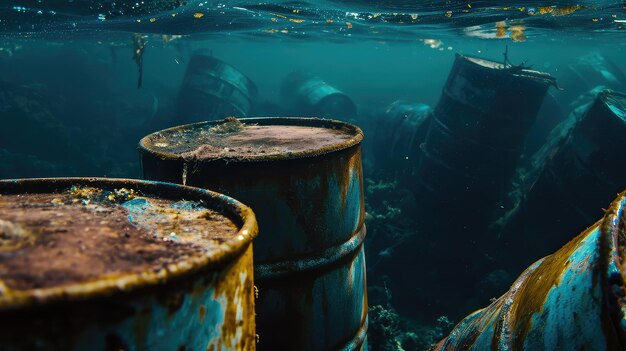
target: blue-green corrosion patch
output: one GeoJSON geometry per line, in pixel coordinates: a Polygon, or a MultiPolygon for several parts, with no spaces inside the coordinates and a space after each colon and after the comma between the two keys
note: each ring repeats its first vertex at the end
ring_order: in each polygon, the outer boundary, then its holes
{"type": "Polygon", "coordinates": [[[625,329],[623,295],[626,290],[623,275],[621,242],[626,231],[626,216],[623,212],[626,193],[622,193],[607,211],[604,218],[572,240],[557,252],[540,260],[528,268],[516,281],[508,292],[489,306],[470,315],[457,325],[447,338],[438,344],[436,350],[611,350],[622,349],[625,329]]]}

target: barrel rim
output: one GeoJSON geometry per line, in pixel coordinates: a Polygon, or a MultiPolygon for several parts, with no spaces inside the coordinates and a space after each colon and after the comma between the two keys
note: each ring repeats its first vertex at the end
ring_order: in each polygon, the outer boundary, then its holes
{"type": "MultiPolygon", "coordinates": [[[[210,158],[199,160],[202,162],[224,161],[230,163],[242,163],[274,161],[304,159],[323,155],[347,149],[360,144],[363,139],[364,135],[361,129],[355,125],[341,121],[336,120],[313,117],[304,118],[300,117],[256,117],[252,118],[242,118],[237,120],[246,123],[266,126],[273,125],[315,127],[325,128],[346,129],[354,135],[348,140],[335,144],[326,146],[318,149],[274,155],[261,155],[242,157],[232,157],[210,158]]],[[[194,159],[185,159],[182,155],[169,152],[158,151],[151,148],[150,139],[161,133],[170,133],[186,129],[214,126],[220,123],[224,123],[226,119],[210,121],[192,123],[165,129],[152,133],[144,137],[139,141],[138,148],[141,154],[147,154],[156,156],[163,160],[184,161],[197,161],[194,159]]]]}
{"type": "Polygon", "coordinates": [[[466,55],[457,53],[456,55],[457,59],[474,67],[488,70],[495,73],[517,76],[529,79],[549,86],[556,84],[556,78],[548,73],[530,69],[523,66],[517,66],[505,67],[504,63],[471,55],[466,55]],[[489,63],[489,66],[485,65],[489,63]]]}
{"type": "Polygon", "coordinates": [[[170,283],[181,278],[190,278],[203,275],[207,271],[244,253],[258,233],[258,227],[255,215],[251,208],[228,196],[208,190],[164,182],[117,178],[92,178],[69,177],[65,178],[0,179],[0,194],[51,193],[77,185],[93,186],[108,189],[127,187],[138,190],[146,195],[167,199],[180,199],[185,196],[196,201],[201,201],[209,209],[217,210],[234,221],[240,230],[229,240],[220,244],[217,248],[206,255],[194,257],[168,265],[168,267],[156,272],[150,270],[137,273],[126,273],[111,277],[102,277],[95,281],[89,281],[42,289],[31,289],[23,291],[0,290],[0,312],[61,302],[82,300],[129,293],[142,289],[170,283]]]}

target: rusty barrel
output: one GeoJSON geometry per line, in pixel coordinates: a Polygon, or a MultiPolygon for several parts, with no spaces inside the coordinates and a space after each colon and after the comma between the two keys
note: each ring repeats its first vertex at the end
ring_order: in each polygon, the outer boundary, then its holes
{"type": "Polygon", "coordinates": [[[511,286],[510,290],[487,307],[471,314],[459,323],[449,335],[437,345],[436,350],[547,350],[623,350],[626,345],[626,327],[624,323],[626,286],[624,279],[626,270],[623,259],[625,253],[624,238],[626,231],[626,192],[622,192],[611,204],[603,218],[554,253],[536,262],[526,269],[511,286]]]}
{"type": "Polygon", "coordinates": [[[193,124],[159,131],[143,138],[140,143],[143,176],[148,179],[176,182],[199,187],[214,189],[240,199],[253,207],[259,221],[261,235],[255,242],[255,282],[259,289],[257,308],[258,348],[264,350],[362,350],[367,327],[366,277],[363,244],[365,233],[361,151],[362,131],[357,127],[343,122],[313,118],[255,118],[238,120],[230,118],[226,120],[193,124]]]}
{"type": "Polygon", "coordinates": [[[385,174],[392,175],[404,186],[412,186],[415,182],[414,178],[416,170],[420,144],[424,141],[425,136],[432,118],[432,108],[422,103],[411,103],[399,100],[389,105],[376,123],[376,132],[371,147],[375,162],[376,170],[385,174]]]}
{"type": "Polygon", "coordinates": [[[562,245],[568,238],[564,236],[568,231],[581,230],[588,226],[603,213],[602,207],[621,189],[625,188],[626,159],[623,154],[626,149],[626,94],[607,90],[600,92],[569,132],[557,136],[562,139],[552,151],[553,155],[537,166],[541,168],[541,172],[526,195],[523,205],[522,220],[529,229],[539,232],[550,232],[549,236],[541,234],[542,247],[533,247],[536,237],[535,231],[524,235],[527,239],[527,254],[546,255],[545,250],[554,250],[562,245]]]}
{"type": "Polygon", "coordinates": [[[477,195],[486,203],[494,203],[499,200],[514,171],[523,148],[524,141],[548,88],[554,79],[547,74],[518,67],[505,66],[500,63],[470,56],[457,55],[456,59],[434,112],[434,117],[423,145],[417,172],[419,181],[428,195],[449,205],[459,204],[457,199],[467,197],[476,202],[477,195]]]}
{"type": "Polygon", "coordinates": [[[72,178],[0,180],[0,343],[3,350],[255,350],[255,337],[252,240],[258,232],[253,211],[229,197],[205,190],[164,183],[130,180],[72,178]]]}
{"type": "Polygon", "coordinates": [[[257,89],[254,83],[245,75],[231,65],[206,54],[196,53],[190,59],[178,96],[176,117],[175,124],[182,124],[201,121],[222,119],[228,116],[245,117],[250,111],[254,100],[257,94],[257,89]]]}
{"type": "Polygon", "coordinates": [[[296,116],[316,116],[326,118],[332,118],[347,121],[354,120],[357,116],[357,108],[353,101],[345,94],[335,87],[327,83],[320,78],[312,75],[300,72],[293,72],[284,79],[281,86],[281,95],[289,110],[289,112],[296,116]]]}

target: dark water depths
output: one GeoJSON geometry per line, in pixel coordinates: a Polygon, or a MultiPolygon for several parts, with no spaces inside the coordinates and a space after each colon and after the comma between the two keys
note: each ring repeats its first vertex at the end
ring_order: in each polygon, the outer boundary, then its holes
{"type": "MultiPolygon", "coordinates": [[[[294,70],[320,77],[343,92],[355,102],[359,116],[352,121],[362,126],[366,133],[365,166],[367,207],[370,214],[367,244],[370,293],[370,341],[373,350],[420,350],[438,340],[465,315],[503,293],[523,267],[539,257],[529,257],[513,265],[497,265],[475,277],[452,259],[431,264],[402,259],[390,260],[396,247],[408,237],[423,236],[414,245],[437,241],[437,234],[423,232],[415,222],[421,199],[395,183],[394,174],[377,171],[372,150],[390,147],[380,129],[373,127],[390,104],[398,99],[436,107],[456,54],[473,55],[501,62],[506,48],[511,64],[523,63],[567,82],[567,68],[589,53],[600,54],[626,73],[626,10],[622,1],[552,1],[550,6],[537,2],[508,2],[506,6],[480,1],[277,1],[258,3],[239,1],[156,1],[137,6],[94,1],[14,1],[0,1],[0,178],[75,176],[140,177],[136,143],[145,134],[177,124],[171,119],[188,62],[195,52],[205,52],[236,67],[256,84],[259,93],[249,116],[286,114],[280,92],[282,79],[294,70]],[[438,271],[447,272],[429,296],[438,294],[437,289],[455,290],[454,301],[433,303],[417,295],[411,307],[394,299],[395,291],[429,285],[438,271]],[[137,89],[138,66],[133,57],[133,36],[137,32],[144,39],[142,87],[137,89]],[[415,271],[414,279],[393,282],[392,270],[415,271]]],[[[496,256],[498,245],[485,248],[484,256],[496,256]]],[[[543,137],[528,142],[538,147],[544,144],[543,137]]],[[[560,105],[565,116],[574,108],[560,105]]],[[[550,87],[549,94],[558,94],[559,90],[550,87]]]]}

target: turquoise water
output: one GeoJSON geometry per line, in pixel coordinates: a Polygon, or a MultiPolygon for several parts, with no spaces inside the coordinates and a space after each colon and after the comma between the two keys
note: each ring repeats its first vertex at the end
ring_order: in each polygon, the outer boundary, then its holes
{"type": "MultiPolygon", "coordinates": [[[[454,236],[441,235],[431,226],[423,226],[420,218],[430,205],[398,178],[405,165],[382,169],[373,155],[388,150],[418,158],[418,150],[392,146],[403,137],[383,131],[385,112],[396,99],[436,107],[457,54],[482,57],[502,63],[519,64],[554,76],[562,90],[550,86],[547,95],[554,97],[559,116],[545,102],[539,115],[551,128],[577,108],[593,100],[592,88],[624,89],[626,66],[626,4],[615,1],[508,2],[504,5],[481,1],[270,1],[261,3],[238,1],[161,1],[143,2],[15,0],[0,3],[0,178],[74,176],[141,177],[136,145],[140,137],[160,129],[191,121],[173,118],[187,66],[197,52],[226,62],[254,82],[258,92],[247,116],[307,115],[288,105],[281,93],[281,82],[294,70],[317,76],[349,97],[356,105],[357,115],[349,120],[365,129],[364,160],[368,222],[367,252],[370,314],[370,346],[372,350],[420,350],[442,338],[459,319],[501,295],[525,266],[564,244],[563,240],[547,244],[540,240],[524,243],[536,253],[505,264],[499,249],[500,239],[521,230],[522,224],[500,226],[485,244],[470,248],[491,265],[478,273],[457,262],[454,236]],[[603,82],[580,67],[588,55],[600,55],[612,65],[598,69],[599,75],[614,77],[603,82]],[[451,252],[450,260],[414,260],[399,248],[415,246],[415,256],[435,250],[440,258],[451,252]],[[393,271],[416,272],[400,280],[393,271]],[[584,75],[583,84],[570,78],[576,74],[584,75]],[[437,294],[454,300],[433,302],[437,294]]],[[[531,155],[545,144],[549,130],[531,130],[512,188],[532,177],[531,155]]],[[[597,212],[573,226],[535,225],[527,231],[563,231],[568,239],[600,217],[597,212]]],[[[500,220],[490,224],[502,224],[513,205],[503,202],[500,220]]],[[[457,233],[465,237],[495,229],[470,228],[468,232],[457,233]]],[[[614,194],[624,189],[626,184],[612,184],[614,194]]],[[[448,220],[465,221],[452,211],[448,220]]],[[[624,117],[623,108],[616,108],[615,115],[624,117]]],[[[574,222],[564,215],[557,222],[574,222]]],[[[609,205],[610,198],[594,208],[609,205]]]]}

